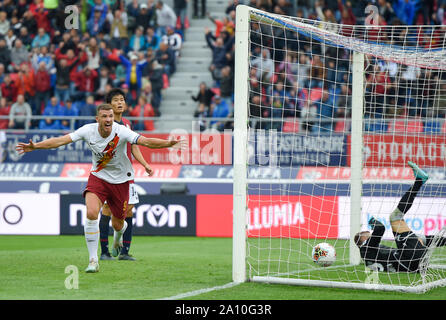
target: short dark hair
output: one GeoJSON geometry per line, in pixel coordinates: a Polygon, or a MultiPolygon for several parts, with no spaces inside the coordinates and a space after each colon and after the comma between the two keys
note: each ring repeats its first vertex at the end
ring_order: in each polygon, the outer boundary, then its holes
{"type": "Polygon", "coordinates": [[[96,115],[98,115],[101,110],[113,110],[113,108],[110,104],[106,103],[101,103],[103,104],[98,105],[96,111],[96,115]]]}
{"type": "Polygon", "coordinates": [[[105,102],[109,104],[110,104],[112,100],[115,96],[122,95],[125,101],[126,97],[126,95],[124,91],[119,88],[112,88],[107,94],[105,98],[105,102]]]}
{"type": "Polygon", "coordinates": [[[367,231],[363,231],[356,233],[356,235],[354,236],[354,240],[355,244],[359,247],[362,245],[361,241],[361,237],[364,235],[370,233],[367,231]]]}

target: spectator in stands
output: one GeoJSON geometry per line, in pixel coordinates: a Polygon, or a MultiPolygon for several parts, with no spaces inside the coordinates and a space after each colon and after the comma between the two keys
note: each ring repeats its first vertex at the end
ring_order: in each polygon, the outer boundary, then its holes
{"type": "Polygon", "coordinates": [[[393,3],[393,8],[395,12],[396,15],[401,22],[406,25],[410,25],[414,22],[415,16],[420,4],[418,0],[394,0],[393,3]]]}
{"type": "Polygon", "coordinates": [[[98,70],[100,67],[100,49],[98,43],[98,42],[95,37],[91,37],[88,42],[88,46],[85,49],[86,54],[88,59],[87,65],[90,69],[99,71],[98,70]]]}
{"type": "Polygon", "coordinates": [[[22,63],[28,63],[30,60],[30,54],[28,50],[24,47],[21,39],[17,39],[14,44],[13,48],[11,50],[11,67],[15,73],[19,68],[22,63]]]}
{"type": "Polygon", "coordinates": [[[39,28],[38,31],[38,33],[34,38],[31,45],[32,45],[32,48],[48,47],[50,44],[50,36],[46,33],[44,28],[39,28]]]}
{"type": "Polygon", "coordinates": [[[226,53],[228,52],[229,46],[233,44],[229,42],[225,44],[223,39],[221,36],[217,37],[215,41],[212,41],[212,34],[210,30],[206,27],[205,32],[206,41],[209,47],[212,51],[212,61],[209,70],[211,71],[213,79],[217,81],[221,79],[221,69],[227,65],[226,53]]]}
{"type": "Polygon", "coordinates": [[[436,94],[432,109],[435,110],[439,117],[444,118],[446,115],[446,83],[442,82],[439,86],[437,94],[436,94]]]}
{"type": "Polygon", "coordinates": [[[234,90],[234,76],[232,70],[230,66],[226,66],[222,68],[222,77],[220,81],[220,94],[221,98],[225,101],[230,108],[231,112],[233,111],[232,104],[232,97],[234,90]]]}
{"type": "MultiPolygon", "coordinates": [[[[65,106],[60,106],[61,110],[61,114],[68,117],[72,117],[77,116],[79,115],[79,111],[76,106],[74,106],[72,101],[70,100],[72,99],[68,99],[65,104],[65,106]]],[[[69,120],[61,119],[60,129],[65,130],[69,130],[71,131],[77,127],[76,125],[76,121],[74,120],[69,120]],[[73,127],[71,127],[71,121],[74,121],[73,127]]]]}
{"type": "Polygon", "coordinates": [[[143,3],[140,5],[140,9],[138,14],[136,18],[136,24],[137,26],[141,26],[143,27],[145,31],[149,28],[155,28],[156,26],[156,9],[152,2],[150,9],[147,4],[143,3]]]}
{"type": "Polygon", "coordinates": [[[4,78],[2,85],[1,83],[1,88],[2,96],[6,98],[7,100],[12,101],[16,101],[17,95],[17,87],[15,83],[12,80],[9,74],[6,74],[4,78]]]}
{"type": "Polygon", "coordinates": [[[40,120],[39,125],[39,129],[44,130],[56,130],[61,129],[61,120],[57,119],[53,119],[50,117],[57,116],[63,116],[63,114],[58,98],[54,95],[47,104],[42,115],[44,116],[48,116],[47,118],[43,119],[40,120]]]}
{"type": "Polygon", "coordinates": [[[172,27],[168,27],[166,28],[167,32],[162,38],[162,42],[166,43],[174,52],[176,57],[179,57],[182,46],[182,38],[180,34],[176,32],[175,31],[172,27]]]}
{"type": "Polygon", "coordinates": [[[379,13],[384,19],[386,21],[389,23],[392,23],[396,16],[391,2],[384,0],[378,0],[378,5],[379,13]]]}
{"type": "Polygon", "coordinates": [[[25,100],[23,95],[18,95],[17,100],[11,107],[9,115],[9,128],[14,129],[23,129],[27,130],[30,128],[31,122],[32,111],[30,106],[25,100]]]}
{"type": "Polygon", "coordinates": [[[146,36],[147,49],[151,49],[154,51],[158,50],[161,40],[160,36],[156,34],[154,28],[150,27],[146,30],[146,36]]]}
{"type": "MultiPolygon", "coordinates": [[[[26,32],[30,35],[31,39],[35,34],[36,36],[37,30],[38,30],[36,21],[31,11],[30,12],[29,10],[24,13],[21,23],[22,21],[22,25],[26,30],[26,32]]],[[[21,29],[21,33],[23,32],[21,29]]]]}
{"type": "Polygon", "coordinates": [[[122,53],[119,56],[121,62],[126,70],[126,83],[130,91],[135,91],[137,97],[141,88],[141,83],[142,71],[147,64],[147,60],[139,61],[138,56],[132,52],[130,55],[130,60],[125,57],[122,53]]]}
{"type": "Polygon", "coordinates": [[[137,26],[135,30],[135,33],[130,37],[129,46],[129,51],[133,53],[136,53],[147,50],[147,45],[146,38],[144,35],[144,28],[141,26],[137,26]]]}
{"type": "MultiPolygon", "coordinates": [[[[11,107],[6,98],[2,97],[0,99],[0,116],[9,116],[11,107]]],[[[9,128],[9,122],[8,118],[4,118],[6,119],[0,119],[0,130],[5,130],[9,128]]]]}
{"type": "Polygon", "coordinates": [[[37,27],[42,29],[49,34],[52,30],[50,21],[48,15],[49,15],[49,11],[43,7],[38,7],[33,13],[34,18],[36,21],[37,27]]]}
{"type": "Polygon", "coordinates": [[[132,0],[132,1],[128,3],[126,7],[126,11],[130,19],[131,18],[136,19],[139,14],[140,10],[140,5],[138,0],[132,0]]]}
{"type": "Polygon", "coordinates": [[[10,29],[13,30],[14,35],[17,36],[19,35],[21,26],[21,23],[17,17],[18,16],[12,16],[11,19],[10,29]]]}
{"type": "Polygon", "coordinates": [[[1,63],[6,66],[7,66],[8,70],[12,70],[9,67],[9,66],[11,62],[11,53],[8,47],[7,47],[5,39],[1,38],[0,39],[0,63],[1,63]]]}
{"type": "MultiPolygon", "coordinates": [[[[3,82],[5,75],[5,67],[4,65],[0,63],[0,86],[2,82],[3,84],[3,82]]],[[[0,97],[1,95],[1,89],[0,91],[0,97]]]]}
{"type": "Polygon", "coordinates": [[[111,20],[110,25],[111,23],[110,32],[110,43],[112,49],[119,49],[124,48],[127,44],[128,40],[127,25],[127,14],[119,9],[114,11],[114,15],[111,20]]]}
{"type": "Polygon", "coordinates": [[[170,27],[175,28],[176,24],[177,17],[175,13],[171,7],[159,0],[156,4],[157,31],[156,29],[157,34],[161,37],[167,33],[167,29],[165,28],[170,27]]]}
{"type": "Polygon", "coordinates": [[[327,132],[331,132],[333,129],[333,122],[332,120],[336,112],[333,100],[327,89],[324,88],[322,91],[322,95],[320,99],[315,102],[314,105],[316,108],[316,117],[318,118],[318,122],[313,126],[312,132],[318,133],[327,132]]]}
{"type": "MultiPolygon", "coordinates": [[[[228,105],[225,100],[221,99],[222,98],[218,95],[214,96],[214,101],[215,102],[211,103],[211,107],[210,116],[213,118],[225,118],[229,115],[230,111],[230,109],[228,105]]],[[[223,131],[226,120],[222,119],[217,119],[215,120],[211,120],[210,123],[210,127],[216,129],[220,131],[223,131]]]]}
{"type": "Polygon", "coordinates": [[[100,70],[98,77],[96,79],[97,84],[95,85],[96,89],[95,92],[95,96],[96,100],[103,101],[105,97],[105,94],[107,89],[107,85],[113,86],[113,81],[110,75],[109,69],[107,67],[103,66],[100,70]]]}
{"type": "Polygon", "coordinates": [[[55,67],[54,62],[53,56],[48,51],[48,47],[44,46],[45,47],[38,48],[34,48],[31,60],[32,65],[35,71],[39,68],[41,62],[45,62],[46,69],[48,72],[52,72],[54,67],[55,67]]]}
{"type": "Polygon", "coordinates": [[[125,65],[120,64],[116,66],[114,74],[115,74],[115,78],[113,81],[113,86],[116,87],[120,87],[126,80],[126,70],[124,66],[125,65]]]}
{"type": "Polygon", "coordinates": [[[31,47],[32,42],[32,38],[29,34],[28,30],[22,23],[22,27],[20,28],[19,37],[19,38],[22,42],[24,46],[28,49],[31,47]]]}
{"type": "Polygon", "coordinates": [[[43,61],[41,61],[35,75],[35,90],[36,90],[34,98],[34,105],[35,109],[33,111],[33,115],[39,115],[42,113],[42,109],[43,105],[47,102],[50,97],[50,93],[51,85],[50,75],[46,67],[46,63],[43,61]]]}
{"type": "MultiPolygon", "coordinates": [[[[134,107],[129,107],[129,116],[134,117],[154,117],[155,113],[153,107],[147,99],[146,95],[140,95],[138,99],[138,104],[134,107]]],[[[154,120],[149,120],[139,121],[137,120],[132,122],[133,124],[133,129],[137,131],[150,131],[154,130],[154,120]]]]}
{"type": "Polygon", "coordinates": [[[209,113],[212,100],[215,94],[215,92],[210,88],[209,88],[205,82],[201,82],[199,88],[199,90],[196,96],[191,96],[192,100],[199,103],[198,104],[197,108],[194,114],[195,117],[199,117],[200,115],[205,116],[209,113]]]}
{"type": "Polygon", "coordinates": [[[273,7],[273,9],[274,13],[283,15],[292,16],[293,14],[293,7],[289,1],[285,0],[278,0],[276,4],[273,7]]]}
{"type": "Polygon", "coordinates": [[[213,35],[215,39],[216,38],[219,37],[222,31],[226,31],[230,35],[234,34],[235,24],[226,16],[221,19],[222,20],[214,18],[208,13],[207,12],[207,17],[212,21],[215,26],[215,30],[213,35]]]}
{"type": "Polygon", "coordinates": [[[77,73],[76,78],[76,89],[75,94],[73,98],[75,100],[83,100],[89,95],[94,94],[95,90],[96,81],[98,74],[95,70],[91,69],[87,66],[77,73]]]}
{"type": "Polygon", "coordinates": [[[337,98],[336,107],[337,105],[336,117],[341,118],[351,118],[352,102],[351,91],[348,85],[346,84],[341,84],[341,90],[337,98]]]}
{"type": "Polygon", "coordinates": [[[62,59],[59,61],[56,60],[56,70],[57,68],[56,75],[55,92],[55,96],[59,102],[60,101],[64,103],[70,98],[70,73],[75,66],[80,57],[76,57],[76,59],[70,64],[68,64],[66,59],[62,59]]]}
{"type": "Polygon", "coordinates": [[[165,43],[161,43],[160,46],[159,50],[156,51],[155,58],[158,62],[163,68],[164,73],[169,77],[176,71],[176,59],[175,52],[165,43]]]}
{"type": "Polygon", "coordinates": [[[87,28],[90,34],[90,35],[95,36],[99,34],[100,32],[104,32],[104,30],[106,26],[106,19],[107,11],[105,3],[103,6],[95,5],[94,6],[87,22],[87,28]]]}
{"type": "Polygon", "coordinates": [[[160,116],[160,105],[162,96],[163,82],[163,67],[159,64],[157,60],[151,59],[144,70],[144,76],[150,81],[151,85],[151,89],[152,97],[149,101],[150,101],[155,111],[156,116],[160,116]]]}
{"type": "Polygon", "coordinates": [[[253,59],[251,63],[253,67],[257,68],[257,78],[263,83],[270,83],[274,70],[274,61],[271,59],[270,54],[271,56],[269,49],[265,48],[261,50],[261,54],[253,59]]]}
{"type": "Polygon", "coordinates": [[[193,18],[195,19],[200,18],[204,18],[206,13],[206,0],[193,0],[193,18]],[[199,1],[200,3],[200,11],[199,8],[199,1]]]}
{"type": "Polygon", "coordinates": [[[188,1],[190,0],[174,0],[174,7],[173,9],[177,18],[177,26],[176,26],[182,33],[184,35],[185,26],[187,18],[187,13],[188,1]]]}
{"type": "Polygon", "coordinates": [[[89,119],[83,120],[79,120],[78,127],[82,126],[86,124],[91,123],[95,121],[96,110],[96,106],[94,102],[94,97],[92,96],[88,96],[85,103],[81,103],[80,105],[79,112],[79,116],[87,117],[91,117],[90,121],[89,119]]]}
{"type": "Polygon", "coordinates": [[[8,19],[7,18],[7,13],[4,11],[0,11],[0,34],[1,36],[5,36],[10,28],[10,23],[8,19]]]}
{"type": "Polygon", "coordinates": [[[7,33],[4,37],[8,48],[11,49],[13,48],[14,43],[17,38],[15,34],[13,29],[9,29],[7,33]]]}
{"type": "Polygon", "coordinates": [[[70,73],[70,77],[69,92],[70,96],[74,97],[76,90],[76,83],[79,69],[88,59],[87,54],[84,49],[85,48],[84,44],[78,44],[73,50],[69,42],[62,41],[59,46],[55,51],[55,58],[58,60],[65,59],[68,65],[72,66],[70,73]],[[78,51],[77,56],[75,55],[75,51],[78,51]]]}
{"type": "Polygon", "coordinates": [[[16,86],[17,84],[17,93],[20,95],[24,95],[26,101],[28,101],[32,108],[35,109],[33,105],[34,103],[35,87],[36,85],[35,80],[35,76],[34,69],[30,68],[29,64],[23,63],[20,67],[18,74],[17,81],[16,86]]]}

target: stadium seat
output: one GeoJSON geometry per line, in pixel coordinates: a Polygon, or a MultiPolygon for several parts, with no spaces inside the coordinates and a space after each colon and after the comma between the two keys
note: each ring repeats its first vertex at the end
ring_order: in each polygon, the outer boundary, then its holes
{"type": "Polygon", "coordinates": [[[443,121],[442,129],[442,133],[446,133],[446,121],[443,121]]]}
{"type": "Polygon", "coordinates": [[[405,120],[396,120],[390,122],[388,127],[388,131],[389,133],[396,132],[404,132],[406,131],[406,127],[405,120]]]}
{"type": "Polygon", "coordinates": [[[219,96],[220,94],[221,96],[221,92],[220,88],[216,87],[214,87],[210,89],[214,92],[214,94],[219,96]]]}
{"type": "Polygon", "coordinates": [[[407,127],[406,132],[411,133],[419,133],[423,132],[423,123],[421,120],[417,119],[418,120],[409,120],[407,123],[407,127]]]}
{"type": "Polygon", "coordinates": [[[298,120],[291,117],[285,119],[282,129],[283,132],[292,132],[296,133],[299,132],[300,123],[299,120],[298,120]]]}
{"type": "Polygon", "coordinates": [[[429,120],[431,121],[426,121],[424,124],[424,133],[436,134],[441,132],[442,128],[441,122],[437,120],[429,120]]]}
{"type": "Polygon", "coordinates": [[[346,122],[344,121],[337,121],[335,125],[335,130],[333,131],[338,132],[345,132],[346,130],[346,122]]]}
{"type": "Polygon", "coordinates": [[[310,97],[311,101],[317,101],[321,99],[322,95],[322,88],[313,88],[312,90],[311,88],[310,97]]]}
{"type": "Polygon", "coordinates": [[[399,120],[395,120],[394,122],[390,122],[388,129],[388,132],[407,133],[419,133],[423,132],[423,128],[424,126],[422,121],[418,119],[414,120],[407,120],[401,119],[399,120]]]}

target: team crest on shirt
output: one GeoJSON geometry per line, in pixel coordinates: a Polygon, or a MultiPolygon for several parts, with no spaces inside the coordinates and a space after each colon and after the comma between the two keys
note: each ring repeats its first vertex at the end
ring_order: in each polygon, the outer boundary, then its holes
{"type": "Polygon", "coordinates": [[[102,151],[102,156],[97,162],[97,169],[92,172],[98,172],[105,168],[106,166],[111,160],[114,157],[116,150],[115,150],[119,142],[119,137],[116,133],[114,137],[109,143],[108,143],[106,148],[102,151]]]}

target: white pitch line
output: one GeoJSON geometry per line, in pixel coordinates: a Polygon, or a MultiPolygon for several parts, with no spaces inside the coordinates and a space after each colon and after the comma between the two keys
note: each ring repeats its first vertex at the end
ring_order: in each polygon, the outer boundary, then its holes
{"type": "Polygon", "coordinates": [[[158,299],[156,300],[177,300],[194,296],[213,291],[225,289],[233,287],[241,283],[237,282],[231,282],[224,285],[212,287],[210,288],[201,289],[184,293],[177,295],[169,297],[158,299]]]}

